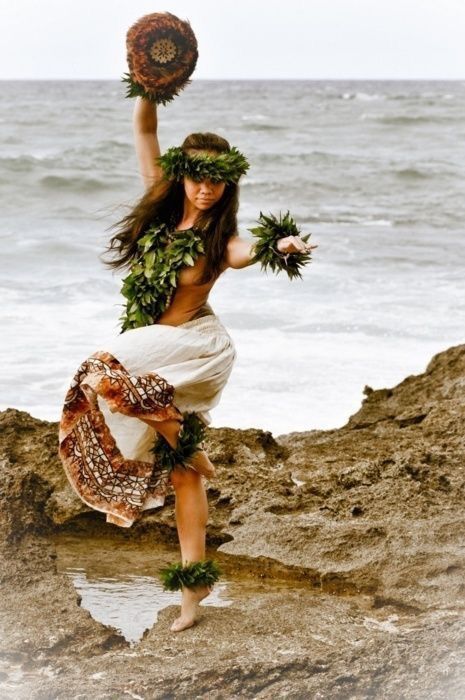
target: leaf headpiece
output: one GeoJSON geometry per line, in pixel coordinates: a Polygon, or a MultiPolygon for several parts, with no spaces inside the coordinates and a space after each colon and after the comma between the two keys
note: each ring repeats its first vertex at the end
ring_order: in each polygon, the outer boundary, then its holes
{"type": "Polygon", "coordinates": [[[162,167],[167,179],[181,180],[182,176],[187,176],[195,181],[209,179],[214,182],[237,183],[242,174],[246,172],[250,166],[245,156],[235,147],[231,147],[229,151],[215,155],[201,154],[189,155],[180,147],[173,147],[168,149],[166,153],[156,159],[157,163],[162,167]]]}

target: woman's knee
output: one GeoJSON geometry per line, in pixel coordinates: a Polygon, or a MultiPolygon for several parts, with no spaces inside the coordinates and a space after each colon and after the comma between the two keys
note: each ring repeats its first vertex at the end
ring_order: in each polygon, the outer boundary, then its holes
{"type": "Polygon", "coordinates": [[[163,436],[172,447],[176,447],[181,424],[181,422],[175,419],[170,419],[163,421],[157,421],[141,417],[142,421],[154,428],[156,432],[163,436]]]}

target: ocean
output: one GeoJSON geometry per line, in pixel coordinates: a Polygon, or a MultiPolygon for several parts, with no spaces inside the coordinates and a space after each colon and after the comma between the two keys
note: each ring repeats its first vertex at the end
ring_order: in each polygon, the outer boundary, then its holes
{"type": "MultiPolygon", "coordinates": [[[[247,237],[260,212],[290,212],[317,247],[301,281],[260,271],[259,266],[225,272],[211,292],[210,303],[234,339],[239,356],[219,405],[212,412],[212,427],[261,428],[277,435],[287,432],[341,427],[360,406],[365,384],[375,389],[394,386],[408,375],[423,372],[433,354],[464,341],[465,329],[465,196],[465,81],[220,81],[194,80],[169,106],[159,108],[159,138],[162,150],[180,143],[190,131],[215,131],[246,154],[252,166],[241,182],[240,235],[247,237]]],[[[2,208],[0,212],[1,316],[0,408],[14,407],[46,420],[59,420],[63,398],[77,367],[110,331],[119,332],[121,273],[105,269],[99,258],[110,235],[109,228],[143,192],[131,137],[132,101],[124,98],[124,85],[118,81],[3,81],[0,100],[2,208]]]]}

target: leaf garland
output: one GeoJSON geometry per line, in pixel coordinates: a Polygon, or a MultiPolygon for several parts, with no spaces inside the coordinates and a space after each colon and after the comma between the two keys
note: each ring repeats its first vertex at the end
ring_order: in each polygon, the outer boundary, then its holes
{"type": "Polygon", "coordinates": [[[179,232],[172,232],[166,223],[153,224],[140,239],[137,244],[138,249],[135,259],[130,266],[130,274],[124,278],[121,293],[127,299],[125,311],[119,320],[122,322],[121,333],[131,329],[154,324],[170,303],[176,287],[178,274],[182,267],[194,265],[197,257],[205,252],[203,240],[199,232],[193,228],[179,232]]]}
{"type": "Polygon", "coordinates": [[[206,154],[187,155],[180,147],[171,147],[162,155],[155,159],[163,169],[165,174],[168,179],[180,180],[185,175],[197,182],[208,178],[213,182],[222,182],[237,183],[241,175],[245,173],[250,166],[246,158],[234,145],[229,151],[213,156],[206,154]]]}
{"type": "Polygon", "coordinates": [[[207,586],[212,586],[219,578],[222,572],[216,561],[210,559],[206,559],[184,565],[180,562],[171,564],[167,567],[159,571],[165,590],[174,591],[180,590],[184,587],[193,588],[207,586]]]}
{"type": "MultiPolygon", "coordinates": [[[[302,253],[298,252],[284,254],[277,250],[277,243],[279,239],[289,236],[300,236],[300,231],[288,210],[284,216],[279,215],[279,220],[272,214],[265,216],[261,211],[258,220],[259,226],[248,229],[258,240],[254,244],[255,255],[250,263],[260,262],[262,271],[270,269],[277,274],[284,270],[290,279],[298,277],[302,278],[301,268],[311,261],[311,252],[302,253]]],[[[302,241],[307,242],[311,234],[301,236],[302,241]]]]}
{"type": "MultiPolygon", "coordinates": [[[[120,332],[156,323],[170,303],[176,288],[179,270],[186,266],[193,266],[198,256],[205,253],[204,241],[200,231],[194,228],[183,231],[175,231],[166,223],[156,223],[151,226],[137,242],[137,253],[131,265],[129,275],[123,279],[121,293],[127,300],[124,313],[119,319],[122,324],[120,332]]],[[[261,211],[258,221],[260,225],[248,230],[258,239],[254,245],[254,256],[250,263],[260,262],[262,271],[270,269],[275,273],[285,271],[290,279],[301,277],[301,268],[311,261],[311,252],[282,254],[276,247],[278,239],[292,235],[298,236],[300,232],[289,212],[283,216],[279,215],[279,220],[273,215],[265,216],[261,211]]],[[[300,237],[306,242],[311,234],[300,237]]]]}
{"type": "Polygon", "coordinates": [[[179,435],[176,448],[171,447],[168,441],[160,434],[157,437],[155,444],[151,449],[155,457],[155,462],[158,468],[170,472],[177,466],[188,468],[187,463],[190,457],[202,448],[201,444],[205,437],[206,429],[205,425],[195,412],[187,412],[183,414],[183,421],[179,435]]]}
{"type": "Polygon", "coordinates": [[[156,92],[150,92],[145,89],[143,85],[134,80],[129,73],[124,73],[121,79],[123,83],[127,83],[125,98],[131,98],[140,96],[156,104],[161,104],[165,106],[175,99],[186,86],[192,82],[191,80],[186,80],[184,84],[175,88],[173,87],[164,91],[160,89],[156,92]]]}

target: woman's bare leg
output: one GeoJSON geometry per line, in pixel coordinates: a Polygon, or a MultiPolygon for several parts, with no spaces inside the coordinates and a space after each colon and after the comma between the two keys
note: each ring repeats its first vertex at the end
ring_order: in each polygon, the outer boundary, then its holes
{"type": "MultiPolygon", "coordinates": [[[[208,518],[208,503],[202,476],[195,470],[180,468],[171,471],[171,479],[176,495],[175,510],[177,528],[181,551],[182,565],[196,562],[205,558],[206,527],[208,518]]],[[[181,615],[176,619],[171,627],[171,631],[180,631],[193,625],[197,616],[199,602],[211,592],[211,588],[207,586],[192,589],[184,587],[182,592],[181,615]]]]}
{"type": "MultiPolygon", "coordinates": [[[[196,562],[205,558],[206,527],[208,518],[208,503],[202,476],[215,476],[214,467],[204,451],[199,451],[189,461],[196,470],[179,466],[171,472],[170,476],[175,492],[175,510],[177,530],[180,544],[182,565],[196,562]]],[[[205,586],[192,589],[183,586],[182,595],[181,614],[174,622],[171,627],[171,631],[180,631],[191,626],[195,623],[199,602],[211,592],[211,587],[205,586]]],[[[180,428],[180,421],[172,420],[160,422],[144,420],[164,436],[172,447],[176,447],[180,428]]]]}
{"type": "MultiPolygon", "coordinates": [[[[164,437],[173,448],[177,445],[179,430],[180,432],[180,421],[174,419],[163,421],[157,421],[141,418],[143,421],[152,427],[164,437]]],[[[207,453],[203,450],[198,450],[188,461],[196,471],[208,478],[213,478],[216,474],[215,468],[209,459],[207,453]]]]}
{"type": "Polygon", "coordinates": [[[162,421],[157,421],[140,417],[138,418],[149,425],[162,435],[174,449],[176,447],[181,426],[181,422],[175,419],[162,421]]]}

